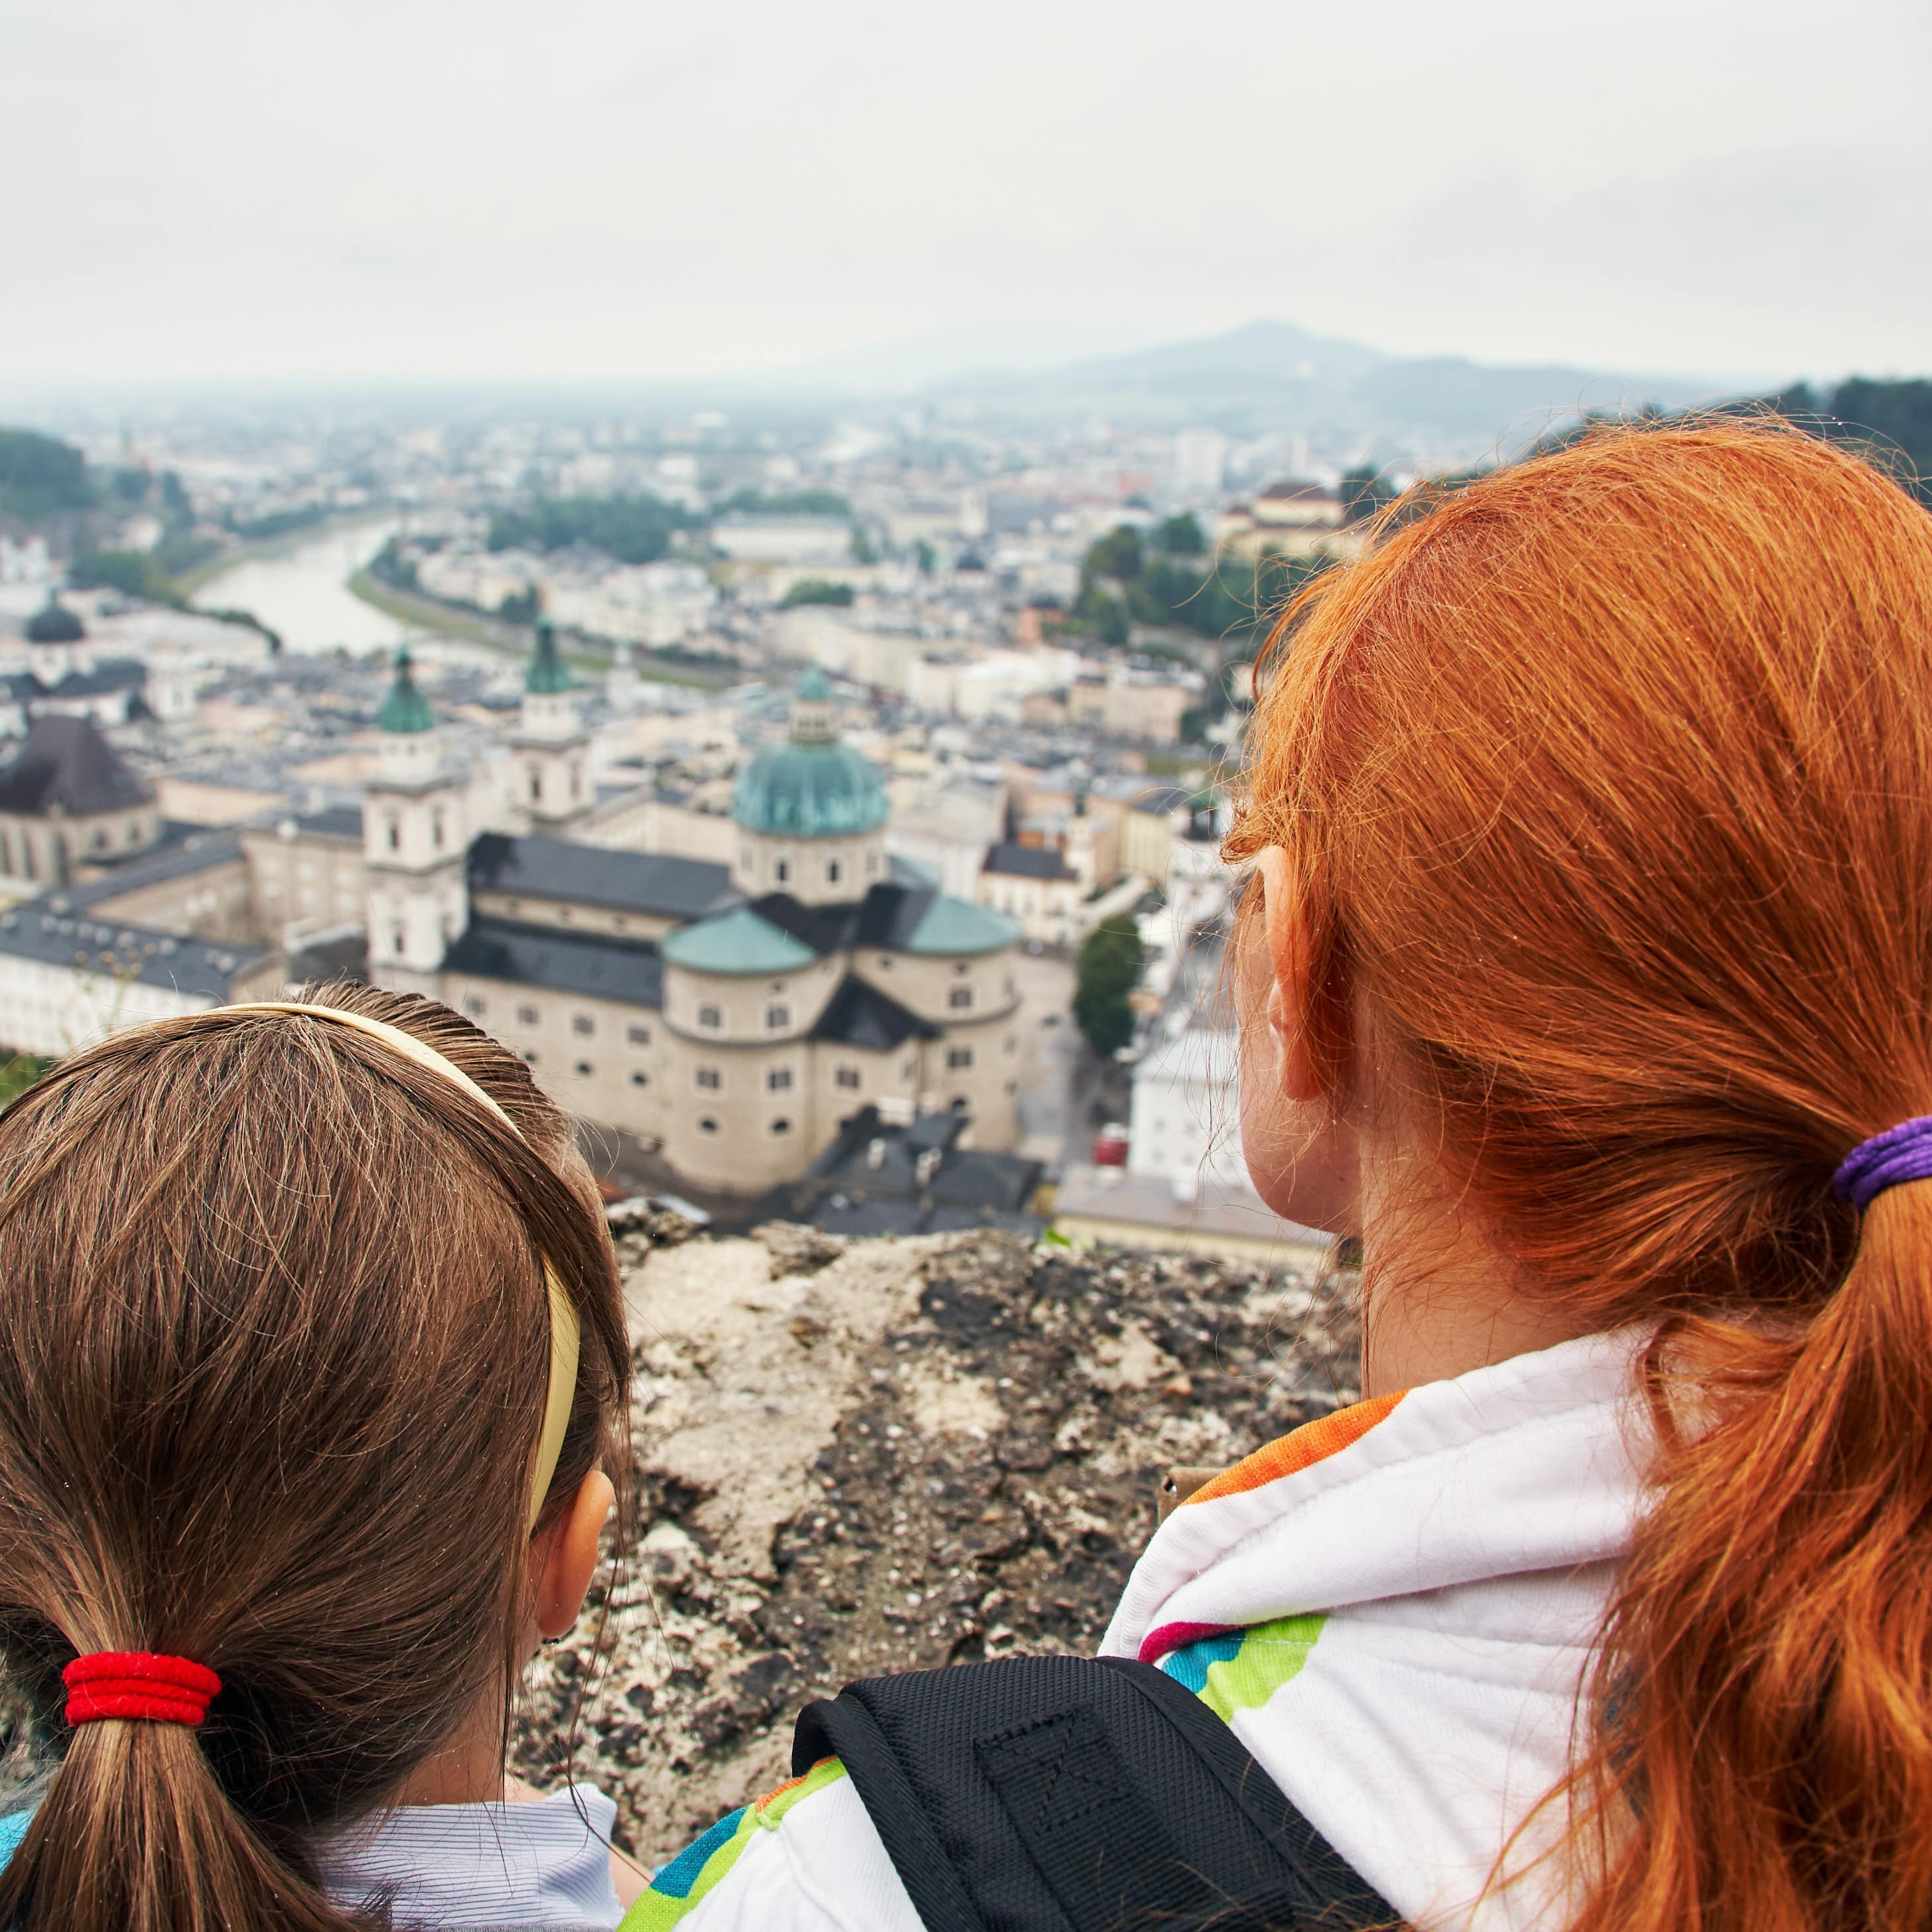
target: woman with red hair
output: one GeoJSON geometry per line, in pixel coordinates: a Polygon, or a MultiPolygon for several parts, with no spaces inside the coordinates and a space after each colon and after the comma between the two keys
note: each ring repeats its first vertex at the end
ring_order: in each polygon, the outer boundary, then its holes
{"type": "MultiPolygon", "coordinates": [[[[1932,520],[1901,488],[1844,451],[1775,425],[1727,422],[1599,434],[1389,517],[1367,555],[1308,589],[1277,628],[1251,732],[1246,797],[1227,854],[1254,868],[1239,939],[1244,1147],[1257,1186],[1282,1214],[1364,1237],[1364,1401],[1263,1448],[1173,1512],[1136,1566],[1105,1649],[1154,1665],[1209,1705],[1314,1830],[1402,1921],[1611,1932],[1922,1932],[1932,1921],[1932,520]]],[[[916,1924],[835,1765],[772,1829],[728,1833],[642,1911],[693,1931],[916,1924]]]]}

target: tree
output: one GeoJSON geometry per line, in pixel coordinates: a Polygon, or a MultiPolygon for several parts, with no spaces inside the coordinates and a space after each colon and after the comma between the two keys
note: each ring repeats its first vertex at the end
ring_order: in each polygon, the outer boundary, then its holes
{"type": "Polygon", "coordinates": [[[530,584],[521,591],[506,594],[498,603],[496,615],[507,622],[520,625],[534,623],[542,610],[542,592],[537,586],[530,584]]]}
{"type": "Polygon", "coordinates": [[[53,438],[27,430],[0,430],[0,516],[31,521],[93,508],[96,499],[81,451],[53,438]]]}
{"type": "Polygon", "coordinates": [[[1340,490],[1345,524],[1352,524],[1370,518],[1399,494],[1393,484],[1374,466],[1364,464],[1348,470],[1342,477],[1340,490]]]}
{"type": "Polygon", "coordinates": [[[770,494],[747,488],[737,490],[718,506],[721,512],[766,515],[806,515],[850,519],[851,514],[850,502],[844,496],[829,490],[812,490],[770,494]]]}
{"type": "Polygon", "coordinates": [[[850,585],[818,578],[803,578],[793,584],[780,602],[782,609],[804,605],[851,606],[855,594],[850,585]]]}
{"type": "Polygon", "coordinates": [[[1136,927],[1126,914],[1113,914],[1102,920],[1082,944],[1078,956],[1072,1009],[1077,1024],[1096,1054],[1108,1057],[1132,1040],[1135,1022],[1129,998],[1138,982],[1143,962],[1143,948],[1136,927]]]}
{"type": "Polygon", "coordinates": [[[97,549],[84,553],[71,561],[68,574],[68,581],[76,589],[111,588],[126,596],[158,604],[180,604],[180,593],[152,552],[124,549],[97,549]]]}
{"type": "Polygon", "coordinates": [[[1200,555],[1208,547],[1199,523],[1192,512],[1184,512],[1167,518],[1156,530],[1152,539],[1152,548],[1171,555],[1193,556],[1200,555]]]}
{"type": "Polygon", "coordinates": [[[1142,548],[1139,532],[1130,525],[1122,524],[1094,544],[1087,554],[1083,568],[1083,577],[1090,581],[1106,578],[1124,585],[1136,581],[1142,574],[1142,548]]]}
{"type": "Polygon", "coordinates": [[[692,526],[698,520],[691,513],[645,492],[632,496],[536,500],[527,509],[502,512],[491,518],[486,542],[491,552],[515,548],[546,554],[584,544],[626,564],[646,564],[663,556],[674,532],[692,526]]]}
{"type": "Polygon", "coordinates": [[[851,529],[850,554],[854,561],[860,565],[870,565],[876,562],[876,551],[863,527],[855,524],[851,529]]]}

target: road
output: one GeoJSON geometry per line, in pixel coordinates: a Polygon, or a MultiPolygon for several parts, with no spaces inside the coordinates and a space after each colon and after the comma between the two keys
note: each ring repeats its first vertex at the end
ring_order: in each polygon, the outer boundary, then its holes
{"type": "Polygon", "coordinates": [[[1084,1137],[1084,1123],[1076,1119],[1076,1090],[1085,1049],[1070,1012],[1076,975],[1071,959],[1049,953],[1032,955],[1022,950],[1016,955],[1016,975],[1021,1002],[1018,1028],[1021,1087],[1017,1101],[1022,1155],[1056,1164],[1067,1156],[1070,1137],[1078,1142],[1084,1137]]]}

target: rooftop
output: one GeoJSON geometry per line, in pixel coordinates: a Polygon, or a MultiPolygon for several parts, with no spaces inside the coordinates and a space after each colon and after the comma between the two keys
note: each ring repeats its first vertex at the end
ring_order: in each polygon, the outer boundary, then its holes
{"type": "Polygon", "coordinates": [[[448,949],[445,962],[446,971],[652,1008],[662,1006],[663,963],[658,947],[647,941],[596,935],[567,934],[500,918],[477,916],[448,949]]]}
{"type": "Polygon", "coordinates": [[[386,732],[404,734],[424,733],[433,728],[434,719],[428,703],[412,681],[411,653],[406,645],[398,649],[394,659],[395,679],[376,714],[376,727],[386,732]]]}
{"type": "Polygon", "coordinates": [[[730,884],[728,867],[710,862],[594,847],[544,837],[485,833],[470,847],[468,868],[470,889],[681,920],[699,919],[739,903],[741,896],[730,884]]]}
{"type": "Polygon", "coordinates": [[[220,1002],[229,1000],[236,979],[273,958],[272,950],[179,937],[142,927],[102,922],[56,912],[49,902],[33,902],[0,914],[0,954],[172,989],[220,1002]]]}
{"type": "Polygon", "coordinates": [[[813,947],[764,919],[754,909],[742,906],[666,935],[662,944],[668,962],[686,970],[714,974],[758,976],[790,971],[812,964],[818,955],[813,947]]]}
{"type": "Polygon", "coordinates": [[[154,790],[135,774],[89,719],[51,713],[35,718],[15,758],[0,770],[0,812],[26,817],[80,816],[130,808],[154,802],[154,790]]]}
{"type": "Polygon", "coordinates": [[[808,1037],[815,1041],[836,1042],[865,1051],[892,1051],[911,1036],[928,1040],[939,1037],[942,1029],[914,1013],[867,981],[849,974],[841,983],[814,1024],[808,1037]]]}
{"type": "Polygon", "coordinates": [[[1058,850],[1004,842],[989,848],[983,863],[983,871],[998,874],[1028,878],[1048,881],[1077,882],[1078,875],[1067,866],[1058,850]]]}

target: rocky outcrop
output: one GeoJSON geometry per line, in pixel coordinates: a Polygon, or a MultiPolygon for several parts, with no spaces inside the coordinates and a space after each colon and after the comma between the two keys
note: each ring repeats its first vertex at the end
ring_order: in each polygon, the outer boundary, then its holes
{"type": "Polygon", "coordinates": [[[628,1845],[647,1862],[666,1858],[718,1816],[787,1776],[790,1723],[799,1706],[856,1676],[1024,1652],[1094,1649],[1135,1556],[1154,1527],[1159,1474],[1170,1465],[1219,1466],[1354,1394],[1352,1316],[1331,1282],[1195,1256],[1034,1249],[998,1233],[851,1242],[779,1223],[748,1239],[656,1245],[674,1230],[644,1228],[621,1237],[634,1346],[635,1528],[623,1540],[622,1573],[570,1637],[544,1652],[517,1738],[520,1768],[540,1783],[555,1780],[566,1762],[616,1796],[628,1845]]]}

